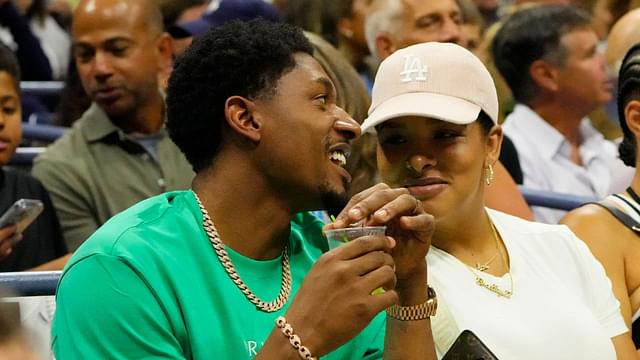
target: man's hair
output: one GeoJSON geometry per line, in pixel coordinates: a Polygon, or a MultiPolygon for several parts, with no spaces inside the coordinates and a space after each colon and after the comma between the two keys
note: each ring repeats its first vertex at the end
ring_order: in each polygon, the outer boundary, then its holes
{"type": "Polygon", "coordinates": [[[284,23],[274,23],[259,19],[246,22],[235,21],[209,30],[206,34],[197,38],[177,62],[170,79],[167,94],[167,128],[172,139],[182,151],[196,172],[206,168],[211,162],[219,150],[222,140],[223,127],[225,123],[225,101],[232,96],[242,96],[248,98],[268,98],[275,94],[278,80],[295,66],[294,53],[301,53],[313,54],[313,48],[300,29],[284,23]]]}
{"type": "Polygon", "coordinates": [[[370,53],[377,57],[376,46],[376,37],[380,34],[384,33],[393,36],[399,32],[402,26],[402,17],[404,13],[405,6],[401,0],[374,0],[368,13],[365,20],[365,36],[370,53]]]}
{"type": "Polygon", "coordinates": [[[16,88],[16,91],[20,92],[19,82],[20,84],[20,70],[18,62],[12,50],[7,46],[1,43],[0,44],[0,70],[9,74],[13,79],[14,84],[16,88]]]}
{"type": "Polygon", "coordinates": [[[620,69],[618,83],[618,108],[619,120],[623,133],[623,139],[619,146],[619,154],[622,161],[628,166],[636,167],[636,156],[637,144],[635,136],[626,124],[625,113],[625,108],[631,100],[640,101],[640,42],[629,50],[624,58],[620,69]]]}
{"type": "Polygon", "coordinates": [[[525,104],[532,100],[537,94],[536,86],[529,73],[529,68],[534,61],[544,60],[559,66],[563,66],[568,56],[567,50],[560,41],[564,35],[578,29],[590,27],[590,16],[585,12],[572,6],[546,5],[523,9],[510,16],[498,31],[492,43],[492,53],[497,68],[505,79],[511,89],[516,100],[525,104]]]}

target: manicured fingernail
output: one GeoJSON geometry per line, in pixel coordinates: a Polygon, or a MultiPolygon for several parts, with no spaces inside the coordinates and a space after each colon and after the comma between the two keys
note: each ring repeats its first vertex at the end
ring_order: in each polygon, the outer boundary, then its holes
{"type": "Polygon", "coordinates": [[[358,208],[354,208],[349,210],[349,215],[354,218],[358,218],[358,219],[362,217],[362,211],[358,208]]]}
{"type": "Polygon", "coordinates": [[[376,211],[374,215],[377,217],[383,219],[381,220],[386,220],[389,214],[389,212],[385,209],[381,209],[377,211],[376,211]]]}

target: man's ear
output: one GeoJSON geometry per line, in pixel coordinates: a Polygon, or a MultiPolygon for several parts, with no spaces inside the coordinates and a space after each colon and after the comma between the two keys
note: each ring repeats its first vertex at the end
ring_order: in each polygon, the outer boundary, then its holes
{"type": "Polygon", "coordinates": [[[628,127],[635,136],[636,138],[640,138],[640,100],[632,100],[627,103],[624,110],[625,121],[628,127]]]}
{"type": "Polygon", "coordinates": [[[375,44],[375,48],[376,46],[375,52],[379,59],[380,60],[384,60],[394,52],[397,50],[394,42],[390,35],[383,33],[376,35],[375,44]]]}
{"type": "Polygon", "coordinates": [[[230,96],[225,103],[225,118],[230,128],[241,136],[255,143],[259,142],[261,138],[262,124],[260,120],[255,115],[255,103],[252,101],[241,96],[230,96]]]}
{"type": "Polygon", "coordinates": [[[555,92],[559,89],[559,85],[557,81],[557,72],[554,66],[543,60],[536,60],[530,65],[529,70],[529,74],[531,78],[536,86],[549,92],[555,92]]]}
{"type": "Polygon", "coordinates": [[[173,43],[171,38],[168,33],[164,32],[160,36],[157,41],[156,46],[156,50],[158,58],[158,68],[160,74],[170,74],[173,66],[173,43]]]}

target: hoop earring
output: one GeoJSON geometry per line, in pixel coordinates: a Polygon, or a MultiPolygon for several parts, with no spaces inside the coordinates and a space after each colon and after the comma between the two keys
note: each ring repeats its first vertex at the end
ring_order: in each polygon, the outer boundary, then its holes
{"type": "Polygon", "coordinates": [[[491,164],[489,164],[486,169],[487,169],[487,171],[485,175],[485,181],[487,186],[491,185],[492,181],[494,180],[494,176],[495,176],[493,168],[491,164]]]}
{"type": "Polygon", "coordinates": [[[412,177],[416,178],[421,176],[422,174],[422,173],[415,169],[407,159],[405,162],[405,167],[409,172],[411,177],[412,177]]]}

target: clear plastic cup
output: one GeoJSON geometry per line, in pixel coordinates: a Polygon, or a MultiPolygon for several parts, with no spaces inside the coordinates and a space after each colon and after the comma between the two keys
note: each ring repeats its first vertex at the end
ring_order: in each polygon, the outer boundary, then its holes
{"type": "Polygon", "coordinates": [[[338,247],[350,241],[363,236],[385,236],[386,226],[366,226],[362,227],[354,227],[330,230],[324,232],[329,244],[329,248],[330,250],[338,247]]]}
{"type": "MultiPolygon", "coordinates": [[[[330,251],[350,241],[363,236],[385,236],[386,230],[386,226],[366,226],[362,227],[354,227],[330,230],[324,232],[328,242],[330,251]]],[[[370,294],[377,295],[385,292],[383,288],[377,288],[370,294]]]]}

